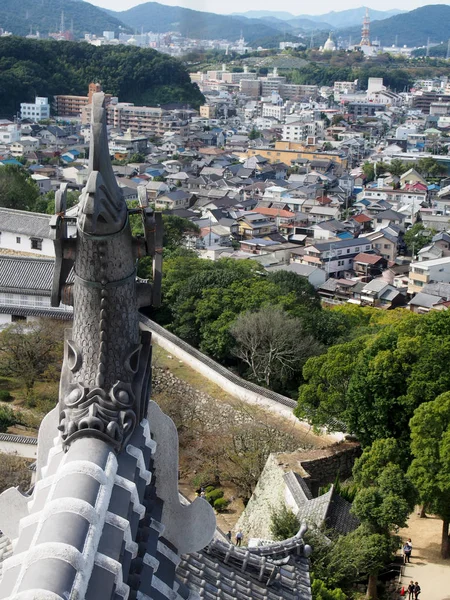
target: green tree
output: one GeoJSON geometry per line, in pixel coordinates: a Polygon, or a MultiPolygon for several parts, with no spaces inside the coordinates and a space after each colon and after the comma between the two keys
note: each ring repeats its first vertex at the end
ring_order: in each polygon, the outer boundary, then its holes
{"type": "Polygon", "coordinates": [[[340,536],[333,547],[328,560],[328,569],[332,574],[336,585],[351,589],[354,583],[365,577],[369,578],[368,582],[366,598],[374,600],[378,597],[377,590],[378,574],[393,557],[398,546],[397,540],[389,535],[374,533],[364,525],[345,536],[340,536]]]}
{"type": "Polygon", "coordinates": [[[399,177],[409,169],[408,165],[403,162],[399,159],[393,159],[389,165],[389,171],[391,175],[399,177]]]}
{"type": "Polygon", "coordinates": [[[406,244],[409,251],[413,257],[425,246],[429,244],[437,231],[426,229],[422,223],[418,222],[413,225],[404,235],[404,240],[406,244]]]}
{"type": "Polygon", "coordinates": [[[298,403],[295,413],[299,419],[308,419],[314,426],[321,427],[325,426],[332,430],[340,427],[347,408],[347,392],[359,354],[364,347],[365,343],[365,338],[359,338],[353,341],[331,347],[326,354],[310,358],[303,368],[303,377],[305,382],[300,388],[298,403]]]}
{"type": "Polygon", "coordinates": [[[312,597],[313,600],[347,600],[347,595],[339,588],[331,589],[327,588],[325,584],[322,580],[312,577],[312,583],[311,587],[312,597]]]}
{"type": "Polygon", "coordinates": [[[281,294],[287,294],[294,293],[293,300],[296,310],[291,310],[295,314],[299,316],[305,312],[320,310],[321,308],[320,298],[313,286],[308,282],[306,278],[300,276],[295,273],[281,270],[268,274],[268,280],[277,286],[281,294]]]}
{"type": "Polygon", "coordinates": [[[410,423],[411,431],[411,450],[413,458],[409,471],[409,475],[419,491],[422,502],[433,512],[442,518],[441,556],[448,559],[450,552],[449,528],[450,518],[450,392],[444,392],[433,401],[422,404],[416,409],[410,423]]]}
{"type": "Polygon", "coordinates": [[[252,129],[248,135],[249,140],[253,140],[257,139],[261,137],[261,132],[260,132],[254,128],[252,128],[252,129]]]}
{"type": "Polygon", "coordinates": [[[382,162],[373,163],[365,162],[362,167],[362,169],[366,177],[366,182],[372,181],[384,173],[389,170],[389,166],[382,162]]]}
{"type": "Polygon", "coordinates": [[[19,421],[15,412],[11,407],[2,405],[0,408],[0,432],[6,432],[9,427],[14,425],[19,421]]]}
{"type": "Polygon", "coordinates": [[[136,152],[130,156],[129,163],[144,163],[145,161],[145,154],[141,152],[136,152]]]}
{"type": "Polygon", "coordinates": [[[428,157],[417,160],[415,167],[416,171],[425,177],[438,177],[444,175],[446,172],[446,167],[435,159],[431,157],[428,157]]]}
{"type": "Polygon", "coordinates": [[[275,540],[285,540],[294,536],[300,531],[300,523],[293,511],[288,508],[283,504],[276,510],[272,509],[271,514],[270,532],[275,540]]]}
{"type": "Polygon", "coordinates": [[[13,165],[0,166],[0,207],[11,208],[19,210],[34,210],[37,201],[40,195],[38,187],[27,171],[20,167],[13,165]]]}
{"type": "Polygon", "coordinates": [[[361,456],[355,463],[353,470],[353,477],[356,484],[359,488],[352,505],[352,511],[360,520],[366,535],[366,542],[363,546],[364,556],[363,563],[368,564],[372,562],[371,567],[367,569],[369,576],[367,594],[367,598],[377,599],[377,579],[379,571],[393,553],[395,541],[390,535],[401,527],[405,527],[409,515],[414,509],[417,496],[415,488],[400,466],[402,455],[401,449],[395,439],[381,439],[375,441],[371,448],[366,448],[361,456]]]}

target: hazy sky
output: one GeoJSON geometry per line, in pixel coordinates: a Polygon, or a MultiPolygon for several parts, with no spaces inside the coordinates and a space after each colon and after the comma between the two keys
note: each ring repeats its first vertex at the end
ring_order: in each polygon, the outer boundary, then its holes
{"type": "MultiPolygon", "coordinates": [[[[329,0],[317,0],[313,3],[307,2],[295,2],[291,0],[229,0],[225,1],[197,0],[160,0],[160,3],[173,6],[180,6],[197,10],[227,14],[234,12],[242,12],[250,10],[278,10],[287,11],[293,14],[322,14],[334,10],[336,11],[368,5],[371,9],[386,10],[394,8],[409,10],[428,4],[440,4],[436,1],[410,0],[380,0],[369,2],[354,0],[343,0],[337,5],[335,1],[329,0]]],[[[145,2],[142,0],[88,0],[92,4],[113,10],[122,11],[145,2]]]]}

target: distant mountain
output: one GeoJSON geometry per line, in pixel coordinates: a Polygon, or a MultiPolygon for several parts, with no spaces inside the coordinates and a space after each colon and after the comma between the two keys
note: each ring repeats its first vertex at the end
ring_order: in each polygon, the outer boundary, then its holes
{"type": "Polygon", "coordinates": [[[291,13],[283,11],[278,11],[256,10],[251,10],[241,13],[232,13],[232,16],[240,16],[248,18],[253,18],[260,19],[268,17],[269,18],[274,18],[282,20],[288,20],[296,17],[291,13]]]}
{"type": "MultiPolygon", "coordinates": [[[[347,27],[361,24],[365,14],[366,7],[355,8],[341,11],[334,11],[321,15],[312,15],[308,14],[294,15],[288,12],[276,11],[259,11],[255,10],[242,13],[232,13],[237,16],[241,16],[249,18],[275,18],[288,21],[292,26],[292,20],[296,21],[305,20],[308,22],[323,23],[329,28],[334,28],[347,27]]],[[[407,12],[396,9],[392,9],[387,11],[382,11],[369,9],[369,15],[372,20],[383,20],[400,13],[407,12]]],[[[312,28],[307,25],[305,28],[312,28]]]]}
{"type": "Polygon", "coordinates": [[[333,29],[328,23],[317,22],[299,17],[294,17],[288,21],[269,16],[267,17],[262,17],[258,20],[264,22],[268,25],[275,28],[284,33],[290,33],[294,34],[315,30],[326,30],[333,29]]]}
{"type": "Polygon", "coordinates": [[[119,12],[108,11],[109,14],[120,20],[133,29],[163,33],[169,31],[178,31],[184,36],[192,38],[237,40],[242,33],[247,42],[251,43],[263,38],[269,38],[280,35],[278,29],[260,20],[241,17],[230,16],[198,11],[179,7],[166,6],[156,2],[148,2],[134,7],[128,10],[119,12]]]}
{"type": "Polygon", "coordinates": [[[315,21],[309,18],[300,16],[294,18],[287,22],[288,24],[297,29],[301,29],[309,31],[314,30],[330,30],[335,28],[328,22],[315,21]]]}
{"type": "MultiPolygon", "coordinates": [[[[357,25],[361,26],[366,12],[366,7],[355,8],[341,11],[333,11],[319,16],[311,15],[299,15],[303,18],[306,18],[310,20],[321,22],[325,22],[329,24],[334,28],[351,27],[349,26],[357,25]]],[[[387,19],[395,15],[402,14],[406,12],[398,9],[393,9],[386,11],[373,10],[369,8],[369,16],[372,21],[378,20],[379,21],[387,19]]]]}
{"type": "MultiPolygon", "coordinates": [[[[440,4],[438,5],[427,5],[403,14],[394,16],[382,21],[373,21],[370,25],[370,36],[373,41],[376,37],[382,45],[387,46],[394,44],[397,40],[398,45],[416,46],[425,45],[429,37],[430,42],[437,43],[448,40],[449,34],[448,25],[450,21],[450,6],[440,4]]],[[[361,27],[353,27],[339,30],[339,35],[344,38],[351,36],[354,41],[361,35],[361,27]]]]}
{"type": "Polygon", "coordinates": [[[19,0],[0,0],[0,27],[9,31],[16,35],[24,36],[32,32],[38,31],[45,35],[52,32],[59,32],[61,23],[61,16],[64,12],[64,19],[65,29],[70,29],[73,22],[73,29],[75,37],[80,38],[86,33],[101,35],[104,30],[111,30],[117,32],[121,29],[127,31],[127,27],[121,22],[101,9],[86,2],[77,2],[73,0],[19,0]]]}

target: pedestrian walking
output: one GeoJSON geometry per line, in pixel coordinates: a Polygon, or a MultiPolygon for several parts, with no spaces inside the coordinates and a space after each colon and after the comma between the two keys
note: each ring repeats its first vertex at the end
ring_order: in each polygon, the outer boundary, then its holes
{"type": "Polygon", "coordinates": [[[410,546],[408,542],[405,542],[404,546],[403,547],[404,562],[406,563],[410,563],[410,559],[412,550],[412,546],[410,546]]]}
{"type": "Polygon", "coordinates": [[[227,540],[231,543],[232,535],[231,531],[229,530],[226,535],[227,540]]]}
{"type": "Polygon", "coordinates": [[[414,582],[411,580],[409,585],[408,586],[407,590],[408,592],[408,600],[415,600],[414,596],[415,588],[414,582]]]}
{"type": "Polygon", "coordinates": [[[243,533],[239,530],[236,534],[236,546],[241,546],[243,537],[243,533]]]}
{"type": "Polygon", "coordinates": [[[418,600],[419,594],[421,593],[421,589],[419,584],[417,583],[419,582],[415,582],[414,587],[415,600],[418,600]]]}

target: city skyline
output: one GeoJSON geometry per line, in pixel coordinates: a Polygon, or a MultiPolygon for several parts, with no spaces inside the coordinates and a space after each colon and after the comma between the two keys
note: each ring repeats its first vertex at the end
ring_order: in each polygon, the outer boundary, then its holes
{"type": "MultiPolygon", "coordinates": [[[[389,0],[380,0],[375,3],[361,2],[357,0],[346,0],[339,5],[339,11],[336,10],[336,4],[330,0],[319,0],[315,2],[313,11],[309,5],[303,7],[296,5],[290,0],[279,0],[276,5],[268,0],[248,0],[243,8],[241,0],[230,0],[226,3],[226,7],[220,4],[206,0],[164,0],[161,4],[220,14],[229,14],[237,12],[246,12],[252,10],[285,11],[297,15],[320,15],[333,11],[338,12],[344,10],[358,8],[365,5],[374,10],[388,10],[397,9],[409,11],[422,6],[437,4],[449,4],[439,2],[416,0],[396,0],[394,7],[389,0]]],[[[92,5],[116,11],[123,11],[145,3],[145,0],[91,0],[92,5]]]]}

